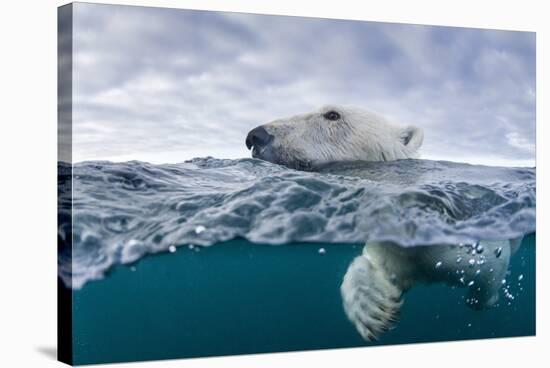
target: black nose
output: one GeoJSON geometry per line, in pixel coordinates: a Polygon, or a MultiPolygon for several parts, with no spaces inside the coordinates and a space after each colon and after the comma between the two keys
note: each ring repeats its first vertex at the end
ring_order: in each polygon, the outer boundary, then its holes
{"type": "Polygon", "coordinates": [[[261,148],[265,146],[273,140],[273,136],[268,133],[262,126],[258,126],[249,132],[246,138],[246,145],[248,149],[251,149],[253,146],[257,148],[261,148]]]}

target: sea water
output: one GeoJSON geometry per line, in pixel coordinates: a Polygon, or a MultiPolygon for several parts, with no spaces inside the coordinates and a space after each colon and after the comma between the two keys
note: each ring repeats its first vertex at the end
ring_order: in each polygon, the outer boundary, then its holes
{"type": "Polygon", "coordinates": [[[301,172],[253,159],[227,160],[201,158],[179,164],[155,165],[136,161],[124,163],[86,162],[72,166],[60,164],[59,190],[72,184],[73,202],[62,204],[59,227],[59,277],[73,292],[74,359],[76,364],[221,355],[531,335],[535,334],[535,170],[531,168],[500,168],[427,160],[403,160],[385,163],[332,164],[316,172],[301,172]],[[406,293],[399,323],[376,342],[364,341],[344,314],[339,288],[350,262],[361,253],[366,241],[379,240],[391,241],[407,247],[515,238],[524,235],[522,246],[512,258],[506,283],[497,306],[477,312],[467,307],[463,289],[440,285],[420,285],[406,293]],[[65,220],[72,210],[73,218],[71,230],[65,220]],[[71,235],[72,247],[64,246],[71,235]]]}

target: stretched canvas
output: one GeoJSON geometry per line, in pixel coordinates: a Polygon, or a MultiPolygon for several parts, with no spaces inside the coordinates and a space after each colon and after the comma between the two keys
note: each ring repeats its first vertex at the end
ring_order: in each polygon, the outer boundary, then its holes
{"type": "Polygon", "coordinates": [[[120,362],[520,336],[535,335],[535,33],[527,32],[98,4],[73,2],[58,9],[58,302],[59,360],[73,365],[120,362]]]}

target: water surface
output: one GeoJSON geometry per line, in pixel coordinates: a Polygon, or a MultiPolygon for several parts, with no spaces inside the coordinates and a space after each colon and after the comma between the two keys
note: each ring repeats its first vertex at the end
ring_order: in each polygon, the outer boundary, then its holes
{"type": "MultiPolygon", "coordinates": [[[[100,278],[114,265],[134,262],[146,255],[188,245],[209,246],[239,237],[261,244],[287,244],[299,242],[314,242],[355,244],[375,240],[389,240],[404,246],[412,246],[509,239],[535,232],[535,168],[500,168],[430,160],[402,160],[378,163],[334,164],[317,173],[297,171],[256,159],[225,160],[210,158],[201,158],[178,164],[155,165],[136,161],[122,163],[100,162],[85,162],[74,165],[72,173],[73,248],[60,250],[61,279],[74,288],[81,288],[87,281],[100,278]],[[72,259],[70,267],[64,264],[72,259]]],[[[60,187],[71,179],[70,166],[61,166],[60,187]]],[[[61,240],[69,234],[68,224],[60,221],[59,233],[61,240]]]]}

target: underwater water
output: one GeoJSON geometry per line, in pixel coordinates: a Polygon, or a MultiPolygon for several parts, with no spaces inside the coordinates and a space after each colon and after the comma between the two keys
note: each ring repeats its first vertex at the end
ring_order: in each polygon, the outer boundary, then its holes
{"type": "Polygon", "coordinates": [[[333,164],[315,172],[302,172],[254,159],[225,160],[202,158],[178,164],[155,165],[134,161],[125,163],[89,162],[59,166],[60,213],[59,218],[59,277],[73,294],[74,360],[78,364],[252,353],[531,335],[535,334],[535,169],[489,167],[430,160],[404,160],[380,163],[333,164]],[[415,286],[405,294],[399,322],[376,341],[364,341],[344,314],[340,286],[349,264],[362,252],[365,242],[390,241],[403,247],[434,246],[522,238],[521,248],[512,256],[498,305],[479,311],[466,307],[465,290],[441,284],[415,286]],[[62,193],[72,191],[72,203],[62,193]]]}
{"type": "Polygon", "coordinates": [[[336,244],[299,244],[275,246],[253,244],[243,239],[234,240],[202,249],[182,247],[175,252],[146,257],[134,265],[117,267],[104,279],[90,283],[73,293],[74,358],[77,364],[131,361],[319,349],[535,335],[535,235],[525,237],[522,246],[513,257],[508,278],[513,300],[505,299],[503,291],[498,305],[478,312],[466,306],[463,289],[453,289],[444,285],[417,286],[406,294],[399,322],[376,342],[368,342],[363,340],[345,316],[340,295],[340,284],[350,262],[361,253],[362,245],[336,244]],[[325,254],[319,254],[320,247],[326,250],[325,254]]]}

